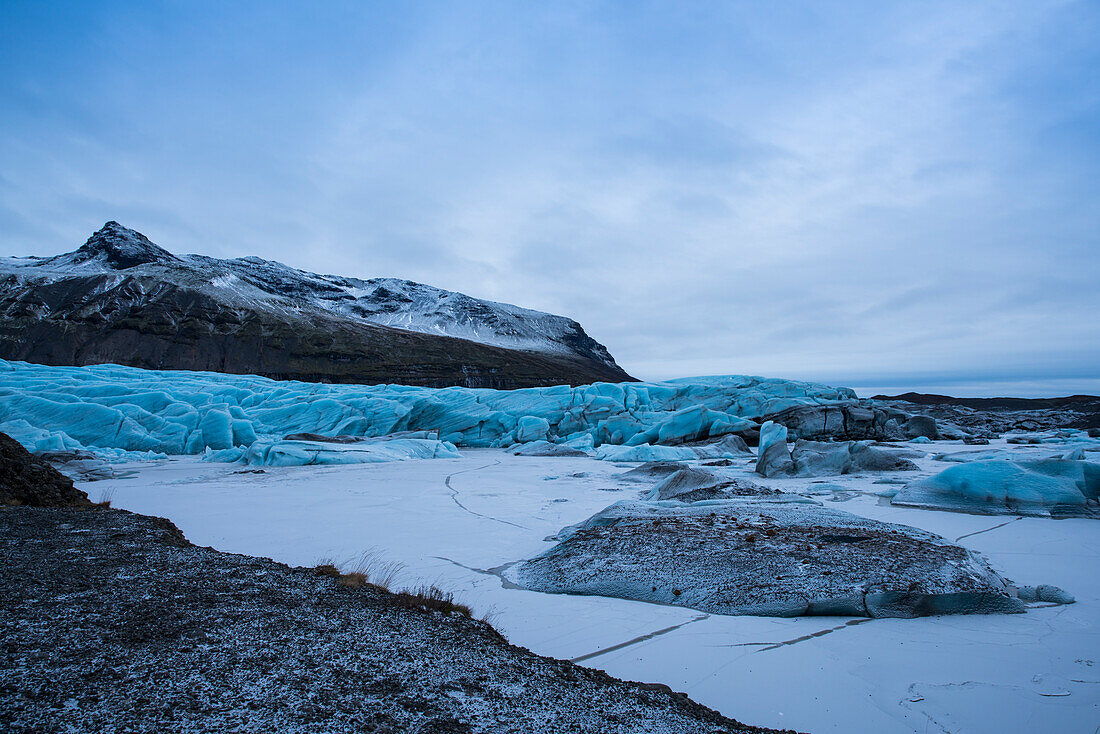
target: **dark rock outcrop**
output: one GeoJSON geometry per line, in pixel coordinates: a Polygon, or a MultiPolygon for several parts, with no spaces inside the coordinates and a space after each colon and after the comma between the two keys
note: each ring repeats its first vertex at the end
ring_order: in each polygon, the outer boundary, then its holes
{"type": "Polygon", "coordinates": [[[76,488],[71,480],[45,461],[28,452],[23,446],[6,434],[0,432],[0,505],[22,505],[38,507],[72,507],[87,506],[91,504],[86,493],[76,488]]]}
{"type": "Polygon", "coordinates": [[[904,433],[902,427],[909,421],[910,415],[896,408],[874,406],[871,401],[861,400],[829,404],[799,405],[762,416],[760,422],[772,421],[787,427],[791,439],[836,440],[892,439],[901,437],[904,433]]]}
{"type": "Polygon", "coordinates": [[[1060,428],[1100,429],[1100,396],[1081,395],[1053,398],[958,398],[941,395],[913,393],[892,396],[878,395],[872,399],[881,403],[888,403],[910,413],[919,413],[931,416],[942,422],[954,424],[972,433],[991,436],[1015,430],[1036,431],[1060,428]]]}

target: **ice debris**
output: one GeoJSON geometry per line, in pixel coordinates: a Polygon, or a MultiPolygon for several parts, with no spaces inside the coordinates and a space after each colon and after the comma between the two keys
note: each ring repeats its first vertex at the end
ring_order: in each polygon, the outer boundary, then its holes
{"type": "Polygon", "coordinates": [[[1015,462],[1002,459],[974,461],[951,467],[935,475],[909,483],[892,498],[892,504],[983,514],[1009,514],[1033,516],[1100,516],[1098,497],[1100,493],[1100,464],[1078,460],[1054,459],[1015,462]]]}
{"type": "Polygon", "coordinates": [[[760,441],[756,471],[766,477],[789,475],[805,477],[842,475],[864,471],[889,471],[914,470],[918,467],[907,459],[904,451],[894,451],[873,446],[870,441],[817,442],[799,439],[792,450],[787,445],[788,428],[768,421],[760,428],[760,441]]]}
{"type": "Polygon", "coordinates": [[[217,462],[231,462],[242,461],[248,465],[280,467],[314,465],[337,465],[379,463],[412,459],[459,458],[460,454],[453,444],[433,439],[406,438],[402,439],[357,441],[353,443],[345,442],[295,440],[258,440],[245,449],[239,447],[217,450],[208,449],[203,460],[217,462]]]}
{"type": "Polygon", "coordinates": [[[565,444],[556,444],[543,440],[539,440],[528,443],[518,444],[510,448],[509,452],[518,456],[539,457],[572,457],[589,456],[586,452],[569,446],[565,444]]]}

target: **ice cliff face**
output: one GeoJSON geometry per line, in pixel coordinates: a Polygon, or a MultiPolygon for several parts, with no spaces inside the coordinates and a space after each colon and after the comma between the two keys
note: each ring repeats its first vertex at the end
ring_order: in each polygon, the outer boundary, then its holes
{"type": "Polygon", "coordinates": [[[799,406],[844,405],[856,400],[851,390],[807,383],[745,376],[715,380],[563,386],[507,390],[451,388],[437,389],[398,385],[344,385],[277,382],[261,377],[178,371],[148,371],[121,366],[53,367],[0,360],[0,429],[34,451],[150,451],[171,454],[189,454],[247,448],[261,442],[304,432],[331,436],[382,437],[409,431],[428,431],[439,440],[460,446],[486,447],[541,440],[569,446],[623,448],[631,456],[609,455],[604,458],[643,461],[664,458],[698,458],[697,448],[670,445],[734,435],[755,436],[758,417],[799,406]],[[653,455],[656,449],[687,452],[677,457],[653,455]]]}
{"type": "Polygon", "coordinates": [[[564,317],[483,300],[405,280],[382,278],[364,280],[310,273],[254,257],[225,260],[196,255],[175,256],[134,231],[110,221],[76,251],[49,258],[0,258],[0,357],[61,365],[80,365],[110,362],[148,368],[201,369],[320,381],[371,383],[384,382],[500,388],[629,379],[604,346],[588,336],[577,322],[564,317]]]}

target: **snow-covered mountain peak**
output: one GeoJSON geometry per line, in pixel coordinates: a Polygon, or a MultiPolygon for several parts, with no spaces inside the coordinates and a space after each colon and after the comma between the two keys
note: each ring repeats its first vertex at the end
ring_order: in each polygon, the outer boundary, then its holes
{"type": "MultiPolygon", "coordinates": [[[[346,322],[387,327],[415,333],[458,338],[496,347],[555,355],[592,364],[598,373],[619,379],[627,378],[606,348],[586,334],[579,323],[570,318],[473,297],[408,280],[391,277],[366,279],[317,274],[254,256],[223,260],[201,255],[173,255],[138,232],[110,220],[76,251],[52,257],[0,258],[0,278],[7,276],[29,290],[51,283],[74,283],[76,279],[96,279],[88,293],[110,292],[117,303],[107,309],[129,309],[166,287],[184,289],[239,313],[262,311],[278,319],[297,318],[311,319],[310,314],[346,322]],[[113,292],[125,282],[124,290],[113,292]]],[[[82,303],[73,302],[66,305],[82,310],[82,303]]]]}

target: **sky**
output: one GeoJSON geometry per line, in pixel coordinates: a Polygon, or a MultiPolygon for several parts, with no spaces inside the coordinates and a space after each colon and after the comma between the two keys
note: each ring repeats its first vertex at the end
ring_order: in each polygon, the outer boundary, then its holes
{"type": "Polygon", "coordinates": [[[256,255],[308,270],[362,277],[393,276],[573,317],[633,375],[645,379],[739,373],[817,380],[873,392],[912,389],[970,395],[1100,393],[1100,2],[694,2],[414,3],[0,2],[0,255],[49,255],[73,250],[107,220],[118,220],[173,252],[229,257],[256,255]]]}

